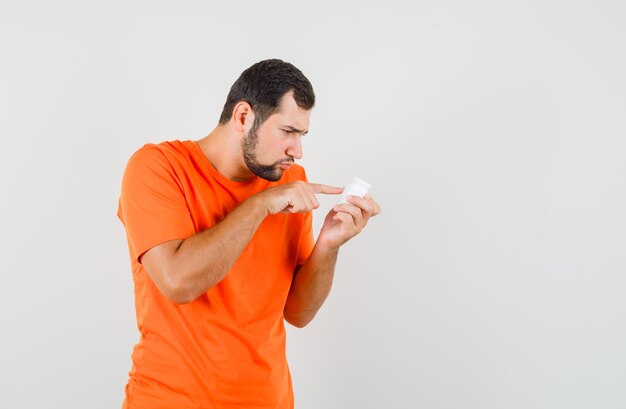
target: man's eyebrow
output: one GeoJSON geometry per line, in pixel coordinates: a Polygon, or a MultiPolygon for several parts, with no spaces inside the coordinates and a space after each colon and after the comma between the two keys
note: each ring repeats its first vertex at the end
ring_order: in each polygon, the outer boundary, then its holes
{"type": "Polygon", "coordinates": [[[290,130],[291,132],[295,132],[300,134],[302,135],[306,135],[308,132],[308,130],[301,130],[289,125],[284,126],[284,128],[286,128],[290,130]]]}

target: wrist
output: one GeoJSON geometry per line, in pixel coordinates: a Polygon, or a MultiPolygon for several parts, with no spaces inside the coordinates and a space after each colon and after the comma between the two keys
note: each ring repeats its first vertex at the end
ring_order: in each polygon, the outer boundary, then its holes
{"type": "Polygon", "coordinates": [[[264,218],[270,215],[269,208],[266,201],[261,194],[255,194],[247,199],[246,202],[252,207],[254,212],[257,212],[264,218]]]}
{"type": "Polygon", "coordinates": [[[319,251],[323,252],[324,253],[338,253],[340,245],[326,240],[322,237],[320,236],[317,241],[315,245],[315,248],[319,251]]]}

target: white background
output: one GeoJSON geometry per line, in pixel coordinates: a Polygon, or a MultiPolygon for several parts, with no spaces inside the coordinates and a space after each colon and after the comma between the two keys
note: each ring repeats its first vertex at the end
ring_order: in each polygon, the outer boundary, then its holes
{"type": "MultiPolygon", "coordinates": [[[[384,212],[342,250],[333,291],[315,321],[304,330],[289,328],[288,349],[298,408],[626,408],[626,216],[626,4],[622,1],[533,1],[227,2],[0,1],[0,94],[1,270],[0,408],[115,408],[121,405],[133,344],[137,341],[130,267],[124,232],[115,215],[122,171],[130,155],[146,142],[201,138],[214,127],[231,84],[246,67],[264,58],[281,58],[298,66],[312,81],[318,98],[302,160],[312,181],[343,185],[355,174],[370,182],[384,212]]],[[[317,228],[331,203],[325,200],[315,215],[317,228]]]]}

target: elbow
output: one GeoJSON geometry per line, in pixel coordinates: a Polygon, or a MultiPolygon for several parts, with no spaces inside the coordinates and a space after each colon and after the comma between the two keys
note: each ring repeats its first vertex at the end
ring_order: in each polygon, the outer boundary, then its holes
{"type": "Polygon", "coordinates": [[[293,326],[297,328],[301,329],[307,326],[309,322],[298,322],[296,323],[292,323],[293,326]]]}
{"type": "Polygon", "coordinates": [[[178,255],[177,250],[180,246],[181,241],[171,241],[152,248],[143,254],[138,260],[143,266],[147,274],[163,296],[175,304],[185,304],[193,301],[207,290],[206,283],[206,275],[204,271],[199,271],[189,264],[191,263],[185,263],[183,256],[178,255]]]}
{"type": "Polygon", "coordinates": [[[195,300],[197,297],[193,297],[188,295],[187,293],[179,292],[172,292],[168,294],[164,294],[170,301],[178,305],[183,305],[191,302],[195,300]]]}
{"type": "Polygon", "coordinates": [[[190,295],[189,292],[182,289],[174,288],[170,288],[161,292],[169,301],[170,301],[176,304],[181,305],[186,304],[198,298],[190,295]]]}
{"type": "Polygon", "coordinates": [[[166,285],[161,290],[164,296],[174,303],[180,305],[189,303],[195,300],[202,295],[215,286],[219,281],[207,283],[206,280],[195,279],[184,275],[179,272],[169,272],[165,281],[166,285]]]}
{"type": "Polygon", "coordinates": [[[303,328],[307,326],[313,319],[315,315],[307,315],[303,314],[295,315],[291,315],[285,314],[284,318],[288,323],[297,328],[303,328]]]}
{"type": "Polygon", "coordinates": [[[173,273],[162,288],[160,288],[161,292],[167,299],[176,304],[181,305],[189,303],[195,300],[200,294],[197,294],[192,285],[184,280],[178,279],[172,279],[177,276],[173,273]]]}

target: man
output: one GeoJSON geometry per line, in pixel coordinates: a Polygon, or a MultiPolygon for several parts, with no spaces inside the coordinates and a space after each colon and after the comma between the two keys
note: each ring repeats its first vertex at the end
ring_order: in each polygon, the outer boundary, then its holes
{"type": "Polygon", "coordinates": [[[280,60],[264,60],[245,70],[231,88],[218,125],[209,135],[198,141],[176,141],[145,145],[131,157],[124,173],[118,215],[126,229],[135,287],[137,321],[141,337],[132,354],[133,363],[123,408],[293,408],[294,404],[290,374],[286,359],[284,320],[297,327],[304,327],[313,319],[330,291],[339,247],[362,230],[370,218],[380,212],[379,206],[370,196],[349,198],[349,203],[335,206],[327,215],[317,240],[313,241],[311,211],[319,206],[315,194],[340,194],[343,188],[308,183],[303,168],[293,163],[302,157],[301,138],[307,131],[315,97],[310,81],[296,67],[280,60]]]}

